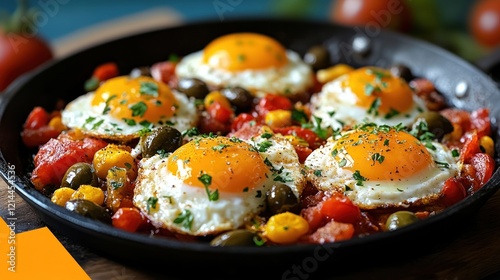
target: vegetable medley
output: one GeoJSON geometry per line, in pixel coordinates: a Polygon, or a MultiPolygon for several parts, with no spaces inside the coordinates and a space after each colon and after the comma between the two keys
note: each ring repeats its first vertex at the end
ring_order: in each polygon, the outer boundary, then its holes
{"type": "Polygon", "coordinates": [[[429,80],[414,76],[406,65],[394,65],[386,69],[373,66],[354,68],[348,65],[332,63],[325,46],[312,46],[303,57],[268,36],[252,33],[235,33],[216,38],[202,50],[180,57],[173,55],[167,60],[124,73],[114,62],[98,65],[83,87],[87,93],[51,111],[36,106],[27,118],[21,135],[25,145],[36,150],[31,180],[35,188],[66,209],[125,231],[191,242],[208,242],[213,246],[272,246],[292,244],[336,242],[397,229],[434,215],[472,195],[488,181],[495,170],[494,149],[488,108],[481,108],[471,112],[447,106],[445,99],[429,80]]]}

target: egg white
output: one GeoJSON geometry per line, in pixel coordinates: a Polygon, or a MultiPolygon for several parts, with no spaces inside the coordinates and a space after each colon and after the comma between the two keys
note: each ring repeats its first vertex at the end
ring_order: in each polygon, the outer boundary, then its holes
{"type": "Polygon", "coordinates": [[[140,124],[131,125],[120,119],[115,118],[109,114],[102,114],[105,104],[98,106],[92,106],[92,102],[95,92],[90,92],[84,95],[78,97],[72,101],[62,110],[61,119],[63,123],[70,128],[77,128],[86,134],[101,138],[126,141],[130,140],[139,136],[141,130],[165,125],[170,125],[178,130],[182,132],[196,125],[199,117],[194,100],[174,90],[171,90],[178,103],[177,110],[173,116],[156,123],[152,123],[151,126],[146,127],[140,124]]]}
{"type": "Polygon", "coordinates": [[[313,95],[310,102],[312,115],[316,116],[322,120],[321,125],[324,128],[330,127],[337,131],[345,126],[350,127],[362,122],[375,123],[379,125],[385,124],[391,126],[395,126],[401,123],[402,125],[409,126],[413,123],[418,114],[427,110],[424,101],[415,94],[413,96],[413,104],[407,112],[401,112],[397,115],[390,118],[385,118],[385,116],[380,114],[378,115],[368,113],[368,109],[360,107],[356,105],[356,97],[349,87],[342,87],[343,81],[348,78],[348,73],[338,78],[323,85],[322,90],[318,93],[313,95]]]}
{"type": "Polygon", "coordinates": [[[300,171],[301,167],[298,161],[298,157],[292,145],[285,139],[273,139],[274,135],[272,139],[257,137],[246,141],[258,149],[261,143],[268,141],[272,144],[264,151],[260,152],[263,160],[267,159],[270,170],[263,182],[248,182],[254,184],[251,192],[233,193],[219,192],[219,198],[215,201],[209,201],[206,191],[202,188],[190,186],[184,183],[176,176],[168,171],[167,166],[168,157],[163,158],[159,155],[142,159],[139,164],[138,178],[134,192],[134,204],[146,214],[155,226],[167,229],[174,232],[196,236],[201,236],[217,234],[229,230],[240,228],[246,224],[250,224],[252,219],[265,209],[266,191],[279,182],[288,185],[298,196],[305,183],[305,178],[300,171]],[[192,223],[190,228],[174,221],[187,209],[192,215],[192,223]],[[152,209],[149,202],[153,198],[157,199],[156,208],[152,209]]]}
{"type": "MultiPolygon", "coordinates": [[[[353,203],[362,209],[371,209],[393,207],[404,207],[422,205],[430,203],[438,198],[443,187],[444,182],[449,178],[457,175],[459,167],[457,161],[452,155],[451,151],[445,146],[437,142],[432,145],[436,147],[436,150],[428,149],[434,161],[442,164],[433,164],[411,177],[404,180],[396,181],[387,180],[373,181],[369,180],[363,181],[361,187],[353,177],[353,172],[347,169],[343,169],[331,154],[336,144],[335,138],[330,138],[325,145],[315,150],[309,155],[304,164],[307,170],[307,180],[318,189],[325,191],[332,191],[344,193],[353,203]]],[[[405,153],[401,157],[409,157],[405,153]]],[[[410,161],[413,159],[409,158],[406,160],[410,161]]]]}
{"type": "Polygon", "coordinates": [[[301,59],[298,53],[288,50],[286,54],[288,58],[288,62],[285,66],[278,68],[272,68],[260,70],[245,70],[236,72],[232,72],[214,68],[208,65],[203,63],[203,51],[192,53],[184,57],[176,66],[176,75],[180,78],[198,78],[202,80],[213,87],[221,88],[239,86],[248,90],[258,97],[262,97],[268,93],[272,93],[292,96],[306,92],[313,84],[313,72],[311,67],[301,59]]]}

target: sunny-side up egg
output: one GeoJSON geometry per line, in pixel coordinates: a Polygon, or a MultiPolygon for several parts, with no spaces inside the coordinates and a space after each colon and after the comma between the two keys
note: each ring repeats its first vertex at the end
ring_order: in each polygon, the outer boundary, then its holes
{"type": "Polygon", "coordinates": [[[341,76],[336,79],[325,84],[320,92],[311,96],[311,111],[313,115],[321,119],[321,124],[324,128],[329,126],[336,130],[346,126],[351,127],[362,122],[372,122],[380,125],[385,124],[392,126],[400,124],[407,126],[411,125],[419,113],[427,110],[424,102],[414,93],[405,80],[392,75],[390,71],[376,67],[362,67],[341,76]]]}
{"type": "Polygon", "coordinates": [[[181,132],[197,125],[198,115],[194,101],[182,94],[172,90],[165,84],[157,81],[150,77],[142,76],[133,78],[128,76],[119,76],[105,81],[96,91],[90,92],[77,98],[68,104],[62,111],[62,121],[68,128],[77,128],[90,135],[102,138],[114,140],[127,141],[137,137],[144,131],[158,126],[171,125],[181,132]]]}
{"type": "Polygon", "coordinates": [[[305,181],[297,155],[288,140],[263,135],[247,142],[235,137],[209,136],[196,138],[185,144],[166,157],[158,155],[142,159],[139,165],[139,173],[134,193],[133,203],[146,214],[155,226],[167,229],[174,232],[196,236],[205,236],[243,227],[247,224],[251,224],[253,218],[266,208],[266,193],[274,184],[284,183],[297,193],[302,190],[305,181]]]}
{"type": "Polygon", "coordinates": [[[343,193],[362,209],[371,209],[391,207],[404,207],[425,205],[434,201],[438,198],[446,180],[458,174],[458,163],[448,148],[435,141],[424,143],[405,130],[387,126],[378,126],[374,124],[366,124],[356,129],[345,132],[337,139],[330,138],[325,145],[313,151],[305,161],[305,165],[308,171],[307,178],[317,189],[343,193]]]}
{"type": "Polygon", "coordinates": [[[256,96],[261,97],[268,93],[286,95],[291,97],[305,93],[313,84],[313,72],[311,67],[302,60],[298,53],[284,48],[278,41],[265,35],[253,33],[235,33],[222,36],[212,41],[202,50],[185,56],[176,66],[176,73],[179,78],[199,78],[209,85],[216,88],[240,86],[248,90],[256,96]]]}

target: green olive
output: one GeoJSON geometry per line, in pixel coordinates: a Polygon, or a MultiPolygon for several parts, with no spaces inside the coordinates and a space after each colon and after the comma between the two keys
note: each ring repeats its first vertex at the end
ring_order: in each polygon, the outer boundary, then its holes
{"type": "Polygon", "coordinates": [[[427,122],[428,131],[435,135],[436,139],[440,140],[445,135],[452,132],[454,128],[450,121],[445,117],[438,112],[432,111],[426,111],[428,112],[423,112],[419,114],[416,118],[416,120],[423,118],[427,122]]]}
{"type": "Polygon", "coordinates": [[[66,187],[71,188],[76,190],[79,186],[84,185],[91,185],[95,187],[99,187],[98,178],[91,164],[80,162],[81,163],[76,163],[71,166],[65,173],[61,183],[61,187],[66,187]]]}
{"type": "Polygon", "coordinates": [[[65,208],[73,212],[75,212],[83,216],[106,223],[111,223],[111,214],[103,207],[91,201],[84,199],[76,199],[74,200],[70,200],[65,204],[65,208]]]}
{"type": "Polygon", "coordinates": [[[298,199],[290,187],[284,184],[277,184],[272,186],[270,190],[266,194],[266,202],[268,211],[272,215],[281,213],[286,212],[298,213],[300,210],[300,205],[298,199]]]}
{"type": "Polygon", "coordinates": [[[330,56],[329,52],[327,48],[321,45],[317,45],[310,48],[309,49],[304,56],[304,61],[310,65],[311,65],[314,70],[318,70],[321,69],[328,67],[330,64],[330,56]]]}
{"type": "Polygon", "coordinates": [[[254,239],[256,236],[256,234],[248,230],[240,229],[226,232],[219,235],[214,238],[210,243],[211,246],[219,247],[234,246],[255,246],[254,239]]]}
{"type": "Polygon", "coordinates": [[[197,99],[203,99],[209,92],[209,90],[205,82],[197,78],[183,78],[178,81],[177,89],[181,92],[190,97],[193,97],[197,99]]]}
{"type": "Polygon", "coordinates": [[[238,113],[239,112],[244,112],[249,111],[252,107],[254,98],[252,94],[247,90],[241,87],[234,87],[230,88],[226,88],[222,90],[221,91],[222,95],[226,97],[230,102],[232,104],[236,107],[238,113]]]}
{"type": "Polygon", "coordinates": [[[408,82],[412,80],[414,77],[411,71],[407,66],[400,64],[396,64],[392,66],[389,69],[392,74],[393,75],[401,78],[408,82]]]}
{"type": "Polygon", "coordinates": [[[417,216],[412,212],[408,211],[398,211],[393,213],[387,218],[385,226],[386,226],[386,230],[395,230],[413,223],[418,221],[419,220],[417,216]]]}
{"type": "Polygon", "coordinates": [[[183,139],[182,134],[176,129],[170,126],[163,126],[154,129],[149,133],[145,135],[140,138],[140,144],[142,152],[142,157],[151,157],[156,154],[161,153],[168,153],[174,151],[182,145],[183,139]]]}
{"type": "Polygon", "coordinates": [[[143,76],[146,76],[151,77],[150,67],[138,67],[133,69],[132,69],[129,75],[131,78],[135,78],[143,76]]]}

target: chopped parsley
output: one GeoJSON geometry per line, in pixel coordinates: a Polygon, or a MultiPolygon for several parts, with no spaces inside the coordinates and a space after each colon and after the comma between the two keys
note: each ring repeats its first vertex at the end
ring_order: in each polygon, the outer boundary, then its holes
{"type": "Polygon", "coordinates": [[[456,149],[453,149],[455,150],[451,150],[453,151],[451,152],[453,157],[456,157],[460,156],[460,152],[456,149]]]}
{"type": "Polygon", "coordinates": [[[183,227],[187,229],[191,229],[194,217],[191,211],[187,209],[185,209],[175,218],[173,222],[176,224],[181,224],[182,226],[183,227]]]}
{"type": "Polygon", "coordinates": [[[140,101],[129,107],[132,112],[132,116],[134,117],[139,116],[139,117],[143,117],[147,109],[147,104],[142,101],[140,101]]]}
{"type": "Polygon", "coordinates": [[[97,128],[104,123],[104,120],[102,119],[98,121],[99,122],[94,123],[91,129],[93,130],[97,128]]]}
{"type": "Polygon", "coordinates": [[[381,104],[381,100],[380,98],[376,98],[372,103],[367,111],[368,114],[372,114],[376,116],[378,116],[379,113],[378,110],[381,104]]]}
{"type": "Polygon", "coordinates": [[[268,141],[262,141],[264,142],[258,143],[256,148],[258,152],[266,152],[270,146],[271,147],[273,145],[272,142],[268,141]]]}
{"type": "Polygon", "coordinates": [[[105,102],[105,106],[102,113],[103,115],[107,114],[110,110],[109,104],[111,100],[115,99],[116,97],[117,99],[117,95],[113,95],[109,96],[105,102]]]}
{"type": "Polygon", "coordinates": [[[305,112],[301,110],[298,110],[294,108],[291,115],[292,116],[292,120],[300,124],[303,124],[308,122],[308,118],[305,112]]]}
{"type": "Polygon", "coordinates": [[[196,136],[200,134],[199,130],[195,127],[193,127],[183,132],[182,135],[185,136],[191,137],[196,136]]]}
{"type": "Polygon", "coordinates": [[[204,186],[209,199],[209,201],[217,201],[219,197],[219,193],[217,188],[215,191],[208,190],[210,189],[208,188],[211,184],[212,180],[212,178],[210,175],[206,174],[202,174],[199,178],[198,176],[198,180],[203,183],[204,186]]]}
{"type": "Polygon", "coordinates": [[[146,95],[156,97],[158,97],[159,94],[158,89],[158,84],[148,81],[144,81],[140,82],[140,87],[139,91],[141,95],[146,95]]]}
{"type": "Polygon", "coordinates": [[[230,146],[226,144],[219,144],[217,145],[212,147],[212,150],[217,151],[222,153],[222,151],[226,148],[230,146]]]}
{"type": "Polygon", "coordinates": [[[156,209],[158,198],[154,197],[149,197],[147,201],[147,211],[149,214],[151,209],[156,209]]]}
{"type": "Polygon", "coordinates": [[[314,170],[314,172],[313,172],[315,176],[320,177],[322,176],[322,171],[320,170],[314,170]]]}
{"type": "Polygon", "coordinates": [[[363,186],[363,182],[366,181],[366,178],[361,175],[359,170],[356,170],[353,174],[353,179],[357,181],[356,185],[361,186],[363,186]]]}
{"type": "Polygon", "coordinates": [[[264,133],[259,137],[263,138],[268,139],[272,137],[273,135],[272,133],[266,132],[264,133]]]}
{"type": "Polygon", "coordinates": [[[390,119],[394,117],[395,116],[399,115],[399,111],[395,110],[396,109],[391,108],[389,112],[383,117],[386,119],[390,119]]]}
{"type": "Polygon", "coordinates": [[[384,156],[379,153],[376,153],[371,156],[373,157],[371,157],[374,162],[378,161],[379,163],[383,163],[383,162],[385,158],[384,156]]]}
{"type": "Polygon", "coordinates": [[[127,125],[131,126],[135,126],[136,124],[135,120],[134,119],[130,119],[124,118],[122,119],[127,125]]]}

